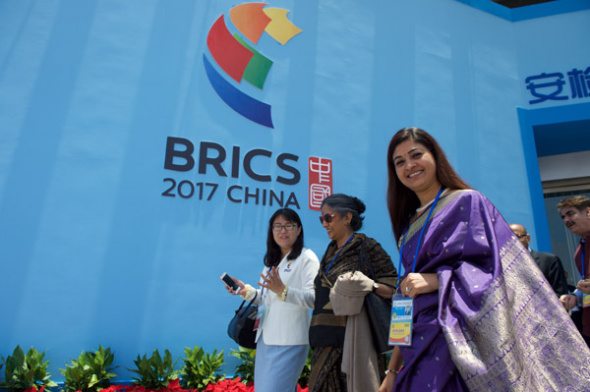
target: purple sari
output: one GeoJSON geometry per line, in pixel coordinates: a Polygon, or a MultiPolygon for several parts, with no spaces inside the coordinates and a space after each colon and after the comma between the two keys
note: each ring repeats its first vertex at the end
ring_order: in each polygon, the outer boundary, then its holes
{"type": "MultiPolygon", "coordinates": [[[[400,348],[405,365],[397,378],[394,392],[419,391],[558,391],[563,392],[590,391],[590,351],[527,250],[522,246],[498,211],[484,196],[473,190],[451,192],[440,199],[425,230],[416,264],[415,272],[438,273],[439,291],[418,296],[414,301],[413,346],[400,348]]],[[[419,235],[428,214],[426,210],[410,227],[403,250],[403,262],[406,274],[411,271],[419,235]]]]}

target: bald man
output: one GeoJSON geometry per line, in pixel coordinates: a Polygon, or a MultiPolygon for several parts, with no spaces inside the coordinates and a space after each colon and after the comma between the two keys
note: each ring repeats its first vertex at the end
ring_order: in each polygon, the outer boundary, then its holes
{"type": "Polygon", "coordinates": [[[567,283],[563,266],[559,257],[553,254],[544,252],[538,252],[533,250],[529,247],[530,241],[530,236],[525,227],[519,224],[510,224],[510,227],[520,241],[529,252],[558,297],[569,293],[567,283]]]}

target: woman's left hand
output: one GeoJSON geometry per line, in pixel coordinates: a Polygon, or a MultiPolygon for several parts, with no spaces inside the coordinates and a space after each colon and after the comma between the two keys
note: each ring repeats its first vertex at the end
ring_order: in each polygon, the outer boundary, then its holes
{"type": "Polygon", "coordinates": [[[263,282],[257,284],[260,286],[266,288],[271,291],[278,295],[282,293],[285,287],[285,286],[280,277],[277,267],[272,267],[268,272],[268,276],[261,274],[263,282]]]}
{"type": "Polygon", "coordinates": [[[400,288],[403,296],[408,296],[415,299],[418,295],[423,294],[429,293],[438,290],[438,278],[436,273],[409,273],[406,277],[401,284],[400,288]]]}
{"type": "Polygon", "coordinates": [[[392,391],[397,377],[397,374],[393,372],[389,372],[385,377],[382,382],[380,387],[377,392],[388,392],[392,391]]]}

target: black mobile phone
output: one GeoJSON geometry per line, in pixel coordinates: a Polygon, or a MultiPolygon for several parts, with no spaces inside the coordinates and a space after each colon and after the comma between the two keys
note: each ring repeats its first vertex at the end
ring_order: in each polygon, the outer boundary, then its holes
{"type": "Polygon", "coordinates": [[[228,275],[224,272],[221,276],[220,279],[228,286],[233,289],[236,293],[239,292],[240,288],[234,280],[228,275]]]}

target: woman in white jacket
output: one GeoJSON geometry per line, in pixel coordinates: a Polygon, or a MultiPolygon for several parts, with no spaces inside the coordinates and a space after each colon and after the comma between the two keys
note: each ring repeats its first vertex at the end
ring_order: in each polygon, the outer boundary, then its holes
{"type": "MultiPolygon", "coordinates": [[[[293,209],[284,208],[276,211],[269,220],[267,250],[258,290],[232,277],[240,288],[239,293],[246,301],[254,298],[259,307],[254,382],[256,392],[287,392],[296,391],[298,380],[308,355],[309,339],[308,335],[311,316],[309,309],[313,307],[315,295],[313,283],[319,268],[319,260],[313,251],[304,247],[304,237],[302,224],[299,216],[293,209]]],[[[233,290],[226,286],[230,294],[236,294],[233,290]]]]}

